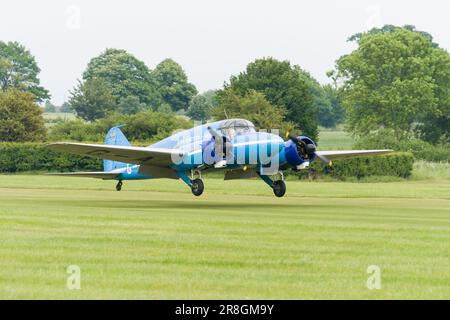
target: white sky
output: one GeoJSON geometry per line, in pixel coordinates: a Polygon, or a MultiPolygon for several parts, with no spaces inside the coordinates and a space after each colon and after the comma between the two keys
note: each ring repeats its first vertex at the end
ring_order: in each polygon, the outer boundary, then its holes
{"type": "Polygon", "coordinates": [[[431,33],[439,44],[448,50],[450,46],[450,0],[444,0],[312,0],[306,1],[268,0],[146,0],[95,0],[43,0],[35,1],[16,0],[3,2],[0,7],[0,41],[18,41],[26,46],[35,56],[42,71],[40,75],[42,85],[49,89],[54,103],[60,104],[65,100],[91,58],[109,47],[125,49],[143,61],[151,68],[168,56],[181,64],[190,79],[200,91],[219,88],[231,75],[241,72],[249,62],[259,57],[272,56],[278,59],[287,59],[308,71],[322,83],[329,81],[324,73],[333,68],[336,58],[353,50],[353,45],[346,42],[348,36],[374,26],[413,24],[419,29],[431,33]]]}

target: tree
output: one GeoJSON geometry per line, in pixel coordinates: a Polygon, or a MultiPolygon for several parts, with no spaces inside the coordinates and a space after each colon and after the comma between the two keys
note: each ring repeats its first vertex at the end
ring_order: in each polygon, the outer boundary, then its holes
{"type": "Polygon", "coordinates": [[[286,108],[272,105],[264,96],[263,94],[254,90],[250,90],[243,96],[239,95],[231,89],[229,88],[221,92],[221,99],[219,105],[213,110],[213,115],[216,120],[220,120],[224,118],[224,111],[225,109],[229,118],[243,118],[253,122],[257,128],[266,130],[279,129],[281,133],[292,130],[294,128],[294,124],[284,120],[287,113],[286,108]]]}
{"type": "Polygon", "coordinates": [[[173,111],[170,105],[166,103],[161,103],[156,109],[157,112],[167,114],[172,114],[173,112],[173,111]]]}
{"type": "Polygon", "coordinates": [[[56,108],[55,105],[53,105],[48,99],[45,103],[44,108],[44,112],[48,113],[52,113],[56,112],[56,108]]]}
{"type": "Polygon", "coordinates": [[[211,110],[212,112],[211,106],[207,104],[207,101],[205,97],[201,95],[196,95],[191,101],[187,112],[187,116],[194,120],[205,122],[211,117],[211,110]]]}
{"type": "Polygon", "coordinates": [[[302,76],[307,83],[309,87],[311,93],[314,99],[313,101],[314,107],[317,111],[317,119],[319,124],[325,127],[334,127],[338,124],[342,122],[344,117],[344,111],[340,102],[337,91],[334,86],[328,85],[323,86],[307,72],[302,72],[302,76]]]}
{"type": "Polygon", "coordinates": [[[216,94],[214,90],[210,90],[200,95],[195,96],[191,101],[188,109],[187,114],[191,119],[204,122],[211,118],[213,108],[217,106],[216,99],[215,101],[216,94]]]}
{"type": "Polygon", "coordinates": [[[357,33],[348,38],[348,41],[352,41],[359,42],[363,36],[368,35],[366,34],[373,35],[387,33],[388,33],[401,29],[409,30],[410,31],[415,32],[425,37],[430,40],[431,43],[432,41],[432,46],[436,48],[440,46],[438,44],[433,42],[433,38],[432,35],[427,32],[417,30],[415,26],[411,25],[406,25],[402,27],[397,26],[393,25],[384,25],[383,27],[379,28],[375,27],[365,33],[357,33]]]}
{"type": "Polygon", "coordinates": [[[335,127],[340,124],[344,121],[345,113],[340,100],[339,94],[337,89],[331,85],[327,84],[329,85],[320,86],[319,94],[316,98],[316,103],[318,107],[318,120],[320,125],[324,127],[330,128],[335,127]]]}
{"type": "Polygon", "coordinates": [[[70,93],[71,95],[69,101],[71,108],[76,112],[78,116],[86,120],[92,121],[93,120],[102,118],[106,116],[108,112],[111,112],[117,108],[116,101],[108,82],[100,78],[91,78],[83,82],[79,81],[78,86],[70,93]]]}
{"type": "Polygon", "coordinates": [[[156,84],[152,77],[148,68],[145,63],[139,60],[125,50],[113,49],[106,49],[104,52],[90,61],[87,68],[83,74],[83,81],[95,79],[93,78],[102,79],[111,89],[111,93],[117,105],[121,99],[132,96],[138,98],[139,102],[151,106],[157,106],[160,102],[160,96],[156,89],[156,84]]]}
{"type": "Polygon", "coordinates": [[[15,142],[42,141],[45,137],[46,131],[44,121],[42,114],[42,110],[35,102],[35,96],[28,92],[22,92],[16,89],[10,89],[5,91],[0,91],[0,141],[15,142]]]}
{"type": "Polygon", "coordinates": [[[134,96],[127,96],[129,97],[121,98],[119,101],[118,107],[118,111],[123,114],[134,114],[144,110],[148,109],[146,105],[145,104],[140,102],[138,97],[134,96]]]}
{"type": "Polygon", "coordinates": [[[151,73],[157,84],[158,91],[161,95],[164,102],[170,105],[173,111],[176,111],[187,108],[192,98],[197,94],[197,90],[194,85],[188,82],[188,79],[184,71],[178,63],[171,59],[166,59],[159,63],[151,73]]]}
{"type": "Polygon", "coordinates": [[[40,81],[38,77],[40,70],[33,55],[23,46],[16,42],[7,42],[0,41],[0,86],[1,90],[5,91],[12,88],[32,93],[37,101],[41,102],[50,98],[50,96],[47,90],[39,85],[40,81]]]}
{"type": "MultiPolygon", "coordinates": [[[[310,76],[298,66],[291,66],[290,61],[279,61],[273,58],[266,58],[262,59],[258,59],[248,65],[246,71],[236,76],[231,77],[230,83],[225,85],[225,89],[229,88],[238,94],[242,96],[251,90],[255,90],[264,94],[265,98],[274,106],[283,107],[287,110],[286,116],[286,120],[295,124],[304,134],[316,139],[318,134],[317,125],[317,109],[314,105],[314,99],[307,78],[310,76]]],[[[222,98],[223,91],[218,93],[219,102],[222,98]]]]}
{"type": "Polygon", "coordinates": [[[393,130],[398,139],[407,138],[411,133],[415,133],[437,142],[438,138],[450,130],[449,112],[450,58],[448,52],[435,46],[430,38],[418,32],[403,28],[395,28],[390,31],[384,32],[366,33],[356,38],[359,46],[355,51],[338,59],[333,77],[342,84],[341,89],[342,101],[347,117],[347,129],[358,136],[363,136],[381,127],[393,130]],[[430,127],[438,130],[437,134],[428,135],[430,127]]]}
{"type": "Polygon", "coordinates": [[[217,107],[218,103],[217,94],[218,91],[216,90],[208,90],[203,93],[202,94],[203,97],[205,97],[207,104],[213,107],[217,107]]]}
{"type": "Polygon", "coordinates": [[[68,103],[67,101],[63,103],[60,109],[60,112],[65,113],[72,113],[73,111],[71,107],[69,101],[68,103]]]}

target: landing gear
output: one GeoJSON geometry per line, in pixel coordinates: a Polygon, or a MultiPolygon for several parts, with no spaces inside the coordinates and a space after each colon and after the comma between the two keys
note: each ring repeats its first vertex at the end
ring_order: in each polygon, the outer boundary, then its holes
{"type": "Polygon", "coordinates": [[[282,171],[281,171],[275,176],[278,176],[276,180],[272,180],[269,176],[265,175],[261,175],[259,172],[258,174],[263,181],[272,188],[274,193],[276,197],[282,197],[285,195],[286,191],[286,185],[284,181],[284,176],[282,171]]]}
{"type": "Polygon", "coordinates": [[[121,191],[123,183],[122,180],[119,180],[119,181],[116,186],[116,190],[119,191],[121,191]]]}
{"type": "Polygon", "coordinates": [[[200,179],[194,179],[196,180],[192,180],[191,184],[191,190],[194,196],[199,196],[203,193],[204,189],[204,185],[202,180],[200,179]]]}
{"type": "Polygon", "coordinates": [[[276,197],[282,197],[285,195],[286,189],[286,185],[284,181],[282,180],[277,180],[273,182],[273,191],[276,197]]]}
{"type": "Polygon", "coordinates": [[[177,176],[183,180],[191,189],[191,191],[194,196],[201,196],[204,190],[204,184],[202,180],[201,173],[201,171],[197,169],[193,169],[195,170],[191,170],[191,177],[190,177],[185,173],[187,172],[180,171],[176,172],[177,176]],[[193,177],[198,176],[198,179],[193,177]]]}

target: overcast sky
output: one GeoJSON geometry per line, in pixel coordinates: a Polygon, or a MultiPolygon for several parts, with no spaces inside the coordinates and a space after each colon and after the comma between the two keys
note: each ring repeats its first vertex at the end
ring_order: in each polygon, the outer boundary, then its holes
{"type": "Polygon", "coordinates": [[[278,59],[287,59],[308,71],[320,82],[325,83],[329,81],[324,73],[333,68],[334,62],[338,57],[353,50],[355,45],[345,42],[348,36],[375,26],[386,24],[404,25],[411,24],[432,34],[441,47],[450,49],[450,0],[340,0],[291,1],[287,0],[221,0],[129,0],[125,1],[109,0],[61,0],[55,1],[45,0],[33,1],[16,0],[2,2],[0,14],[0,41],[17,41],[23,44],[34,54],[41,69],[41,83],[51,91],[53,103],[60,104],[68,98],[68,91],[74,86],[90,59],[108,47],[125,49],[143,61],[151,68],[169,56],[181,64],[190,79],[200,91],[218,88],[232,75],[241,72],[248,63],[256,58],[272,56],[278,59]]]}

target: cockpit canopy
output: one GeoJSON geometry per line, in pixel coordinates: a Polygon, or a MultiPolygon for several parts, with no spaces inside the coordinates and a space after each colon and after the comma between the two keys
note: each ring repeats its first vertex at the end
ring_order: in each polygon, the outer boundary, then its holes
{"type": "Polygon", "coordinates": [[[230,120],[223,120],[220,124],[218,128],[221,134],[232,140],[235,136],[245,134],[252,133],[256,132],[254,124],[247,120],[241,119],[232,119],[230,120]]]}
{"type": "Polygon", "coordinates": [[[166,148],[170,149],[175,148],[184,149],[185,148],[190,149],[200,147],[202,142],[211,140],[211,135],[207,128],[210,127],[219,133],[231,140],[235,137],[243,134],[254,133],[256,132],[255,127],[252,122],[242,119],[232,119],[226,120],[218,121],[189,129],[181,131],[154,144],[150,147],[161,148],[166,148]]]}

